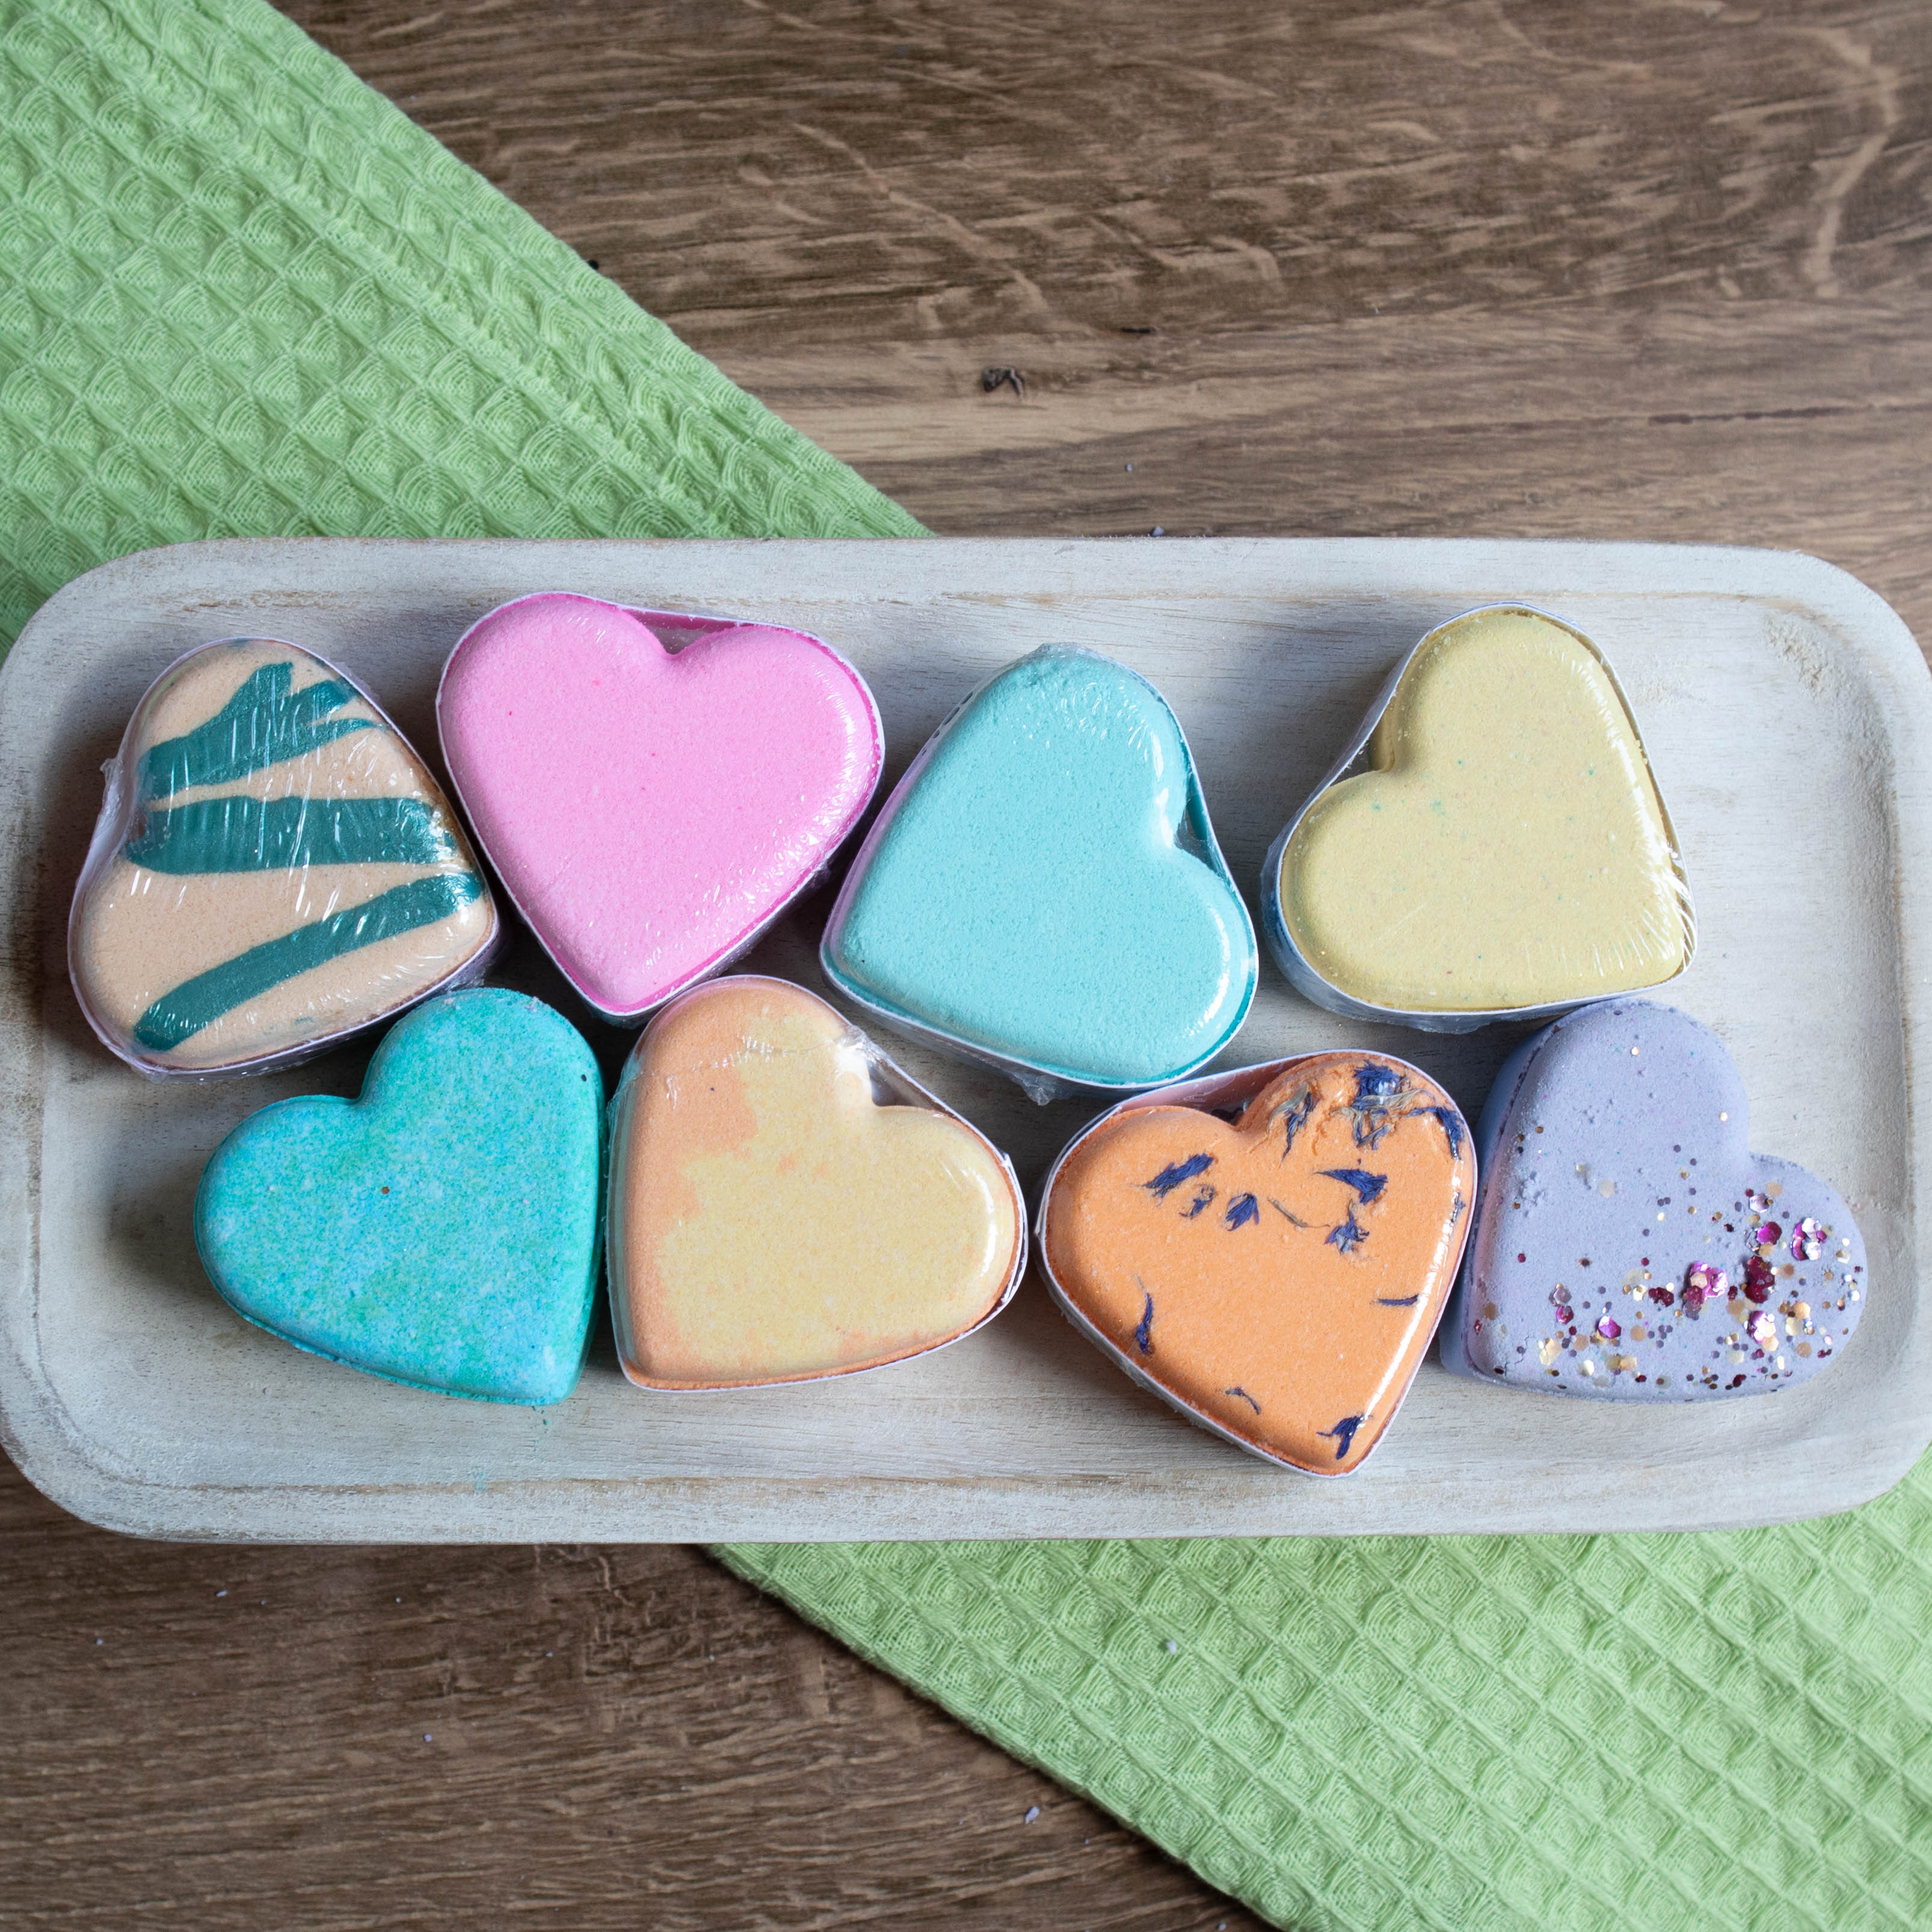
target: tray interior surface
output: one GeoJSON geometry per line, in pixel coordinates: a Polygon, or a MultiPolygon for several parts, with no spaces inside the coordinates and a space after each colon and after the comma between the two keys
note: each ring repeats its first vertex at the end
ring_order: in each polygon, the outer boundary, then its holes
{"type": "MultiPolygon", "coordinates": [[[[303,1540],[940,1537],[1695,1528],[1781,1520],[1850,1506],[1895,1480],[1932,1433],[1916,1191],[1921,1154],[1911,1024],[1923,1000],[1928,678],[1909,634],[1870,592],[1814,560],[1763,553],[1634,546],[1364,542],[803,544],[221,543],[126,558],[69,586],[28,627],[0,680],[10,946],[0,974],[0,1070],[14,1125],[0,1154],[0,1424],[29,1476],[79,1514],[144,1534],[303,1540]],[[351,1044],[286,1074],[204,1084],[146,1083],[112,1060],[88,1032],[64,975],[65,913],[100,798],[99,770],[146,685],[180,650],[222,635],[271,634],[309,646],[362,676],[438,770],[432,700],[442,660],[466,625],[500,601],[544,588],[786,623],[820,634],[854,662],[875,692],[888,736],[884,794],[956,699],[1010,658],[1048,640],[1090,645],[1152,677],[1188,732],[1220,840],[1252,910],[1263,855],[1404,652],[1432,624],[1480,602],[1520,598],[1564,616],[1600,644],[1623,679],[1681,837],[1698,911],[1697,956],[1667,996],[1720,1034],[1753,1094],[1752,1144],[1814,1167],[1853,1205],[1870,1249],[1867,1317],[1843,1360],[1812,1385],[1744,1401],[1639,1410],[1484,1389],[1426,1363],[1402,1413],[1360,1475],[1316,1482],[1244,1456],[1136,1389],[1055,1315],[1036,1274],[998,1322],[952,1348],[894,1368],[792,1390],[651,1396],[622,1382],[602,1310],[580,1390],[548,1411],[478,1405],[398,1388],[302,1354],[238,1320],[205,1280],[190,1232],[200,1167],[235,1121],[284,1094],[357,1090],[370,1047],[351,1044]]],[[[1521,1026],[1451,1036],[1350,1022],[1310,1006],[1265,959],[1254,1012],[1221,1066],[1351,1044],[1400,1054],[1442,1079],[1472,1119],[1521,1026]]],[[[1034,1105],[1008,1082],[875,1027],[886,1050],[1011,1153],[1032,1202],[1052,1156],[1105,1100],[1034,1105]]],[[[815,944],[850,848],[742,964],[824,992],[815,944]]],[[[613,1081],[633,1036],[600,1023],[520,934],[490,976],[547,998],[584,1030],[613,1081]]]]}

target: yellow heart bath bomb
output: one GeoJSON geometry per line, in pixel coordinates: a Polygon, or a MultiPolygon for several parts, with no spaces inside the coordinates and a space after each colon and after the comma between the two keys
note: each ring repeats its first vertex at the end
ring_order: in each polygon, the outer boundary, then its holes
{"type": "Polygon", "coordinates": [[[1283,920],[1298,950],[1323,978],[1358,1000],[1403,1012],[1443,1012],[1516,1009],[1655,987],[1684,967],[1693,940],[1688,896],[1667,818],[1634,719],[1603,658],[1582,634],[1530,610],[1492,607],[1454,620],[1425,638],[1406,665],[1369,742],[1372,769],[1328,788],[1309,808],[1283,850],[1276,885],[1283,920]]]}
{"type": "Polygon", "coordinates": [[[1010,1171],[982,1134],[933,1104],[880,1104],[873,1072],[891,1064],[826,1002],[785,981],[745,976],[710,982],[664,1008],[634,1049],[614,1108],[609,1228],[611,1299],[622,1366],[632,1382],[654,1388],[718,1388],[814,1378],[902,1360],[962,1335],[1000,1306],[1013,1278],[1023,1241],[1024,1206],[1010,1171]]]}

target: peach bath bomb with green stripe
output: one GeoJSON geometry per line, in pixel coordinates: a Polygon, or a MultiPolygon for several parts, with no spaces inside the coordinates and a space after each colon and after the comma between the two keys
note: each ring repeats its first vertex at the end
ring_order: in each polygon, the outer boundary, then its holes
{"type": "Polygon", "coordinates": [[[236,1074],[295,1060],[480,974],[499,937],[492,898],[449,803],[424,763],[362,687],[323,658],[285,642],[248,638],[208,644],[166,669],[138,704],[107,775],[107,794],[74,902],[69,930],[69,966],[82,1009],[104,1044],[137,1070],[152,1076],[236,1074]]]}

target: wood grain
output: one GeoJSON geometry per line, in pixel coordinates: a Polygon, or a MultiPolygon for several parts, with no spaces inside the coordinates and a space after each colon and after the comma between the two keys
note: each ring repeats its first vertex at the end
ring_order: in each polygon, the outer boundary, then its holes
{"type": "Polygon", "coordinates": [[[986,1928],[1055,1923],[1126,1928],[1252,1925],[1125,1830],[985,1744],[688,1549],[339,1551],[152,1545],[113,1538],[65,1516],[7,1468],[0,1484],[7,1762],[0,1777],[0,1920],[10,1926],[343,1928],[426,1924],[651,1928],[656,1932],[933,1923],[986,1928]]]}
{"type": "Polygon", "coordinates": [[[1932,232],[1932,28],[1923,2],[1747,8],[1705,0],[1410,5],[1019,4],[627,7],[572,0],[544,8],[527,68],[501,85],[520,15],[503,0],[433,8],[379,25],[352,0],[313,0],[295,16],[743,385],[948,535],[1117,532],[1680,537],[1814,549],[1868,578],[1922,637],[1932,634],[1925,298],[1932,232]],[[982,388],[985,370],[1018,370],[1026,390],[982,388]]]}
{"type": "MultiPolygon", "coordinates": [[[[1470,534],[1697,538],[1807,548],[1855,570],[1932,637],[1932,490],[1925,469],[1932,18],[1923,4],[1559,4],[1215,5],[1195,0],[845,4],[479,0],[397,10],[374,0],[296,0],[291,15],[735,377],[948,533],[1470,534]],[[984,369],[1011,367],[1026,387],[982,388],[984,369]]],[[[124,1543],[66,1519],[9,1473],[0,1490],[5,1601],[0,1915],[15,1924],[387,1926],[447,1917],[613,1926],[1245,1926],[1186,1875],[684,1550],[237,1552],[124,1543]]]]}

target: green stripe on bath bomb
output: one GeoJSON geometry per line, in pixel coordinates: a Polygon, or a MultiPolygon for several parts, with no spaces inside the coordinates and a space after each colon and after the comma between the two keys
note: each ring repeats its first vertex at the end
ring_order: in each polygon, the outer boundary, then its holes
{"type": "Polygon", "coordinates": [[[278,662],[261,666],[242,682],[220,712],[185,734],[151,746],[141,761],[142,796],[165,799],[190,787],[226,782],[310,752],[350,732],[376,728],[372,719],[329,716],[358,697],[353,688],[340,680],[320,682],[292,693],[292,663],[278,662]]]}
{"type": "Polygon", "coordinates": [[[465,873],[418,879],[256,947],[182,983],[150,1006],[134,1028],[134,1041],[153,1052],[169,1051],[236,1006],[288,979],[347,953],[446,917],[478,896],[482,888],[476,874],[465,873]]]}
{"type": "Polygon", "coordinates": [[[406,797],[334,798],[292,796],[266,802],[244,795],[229,795],[148,814],[142,832],[124,848],[124,856],[136,865],[166,874],[198,874],[287,869],[316,865],[378,863],[428,865],[446,862],[455,856],[454,843],[434,810],[422,800],[406,797]]]}

